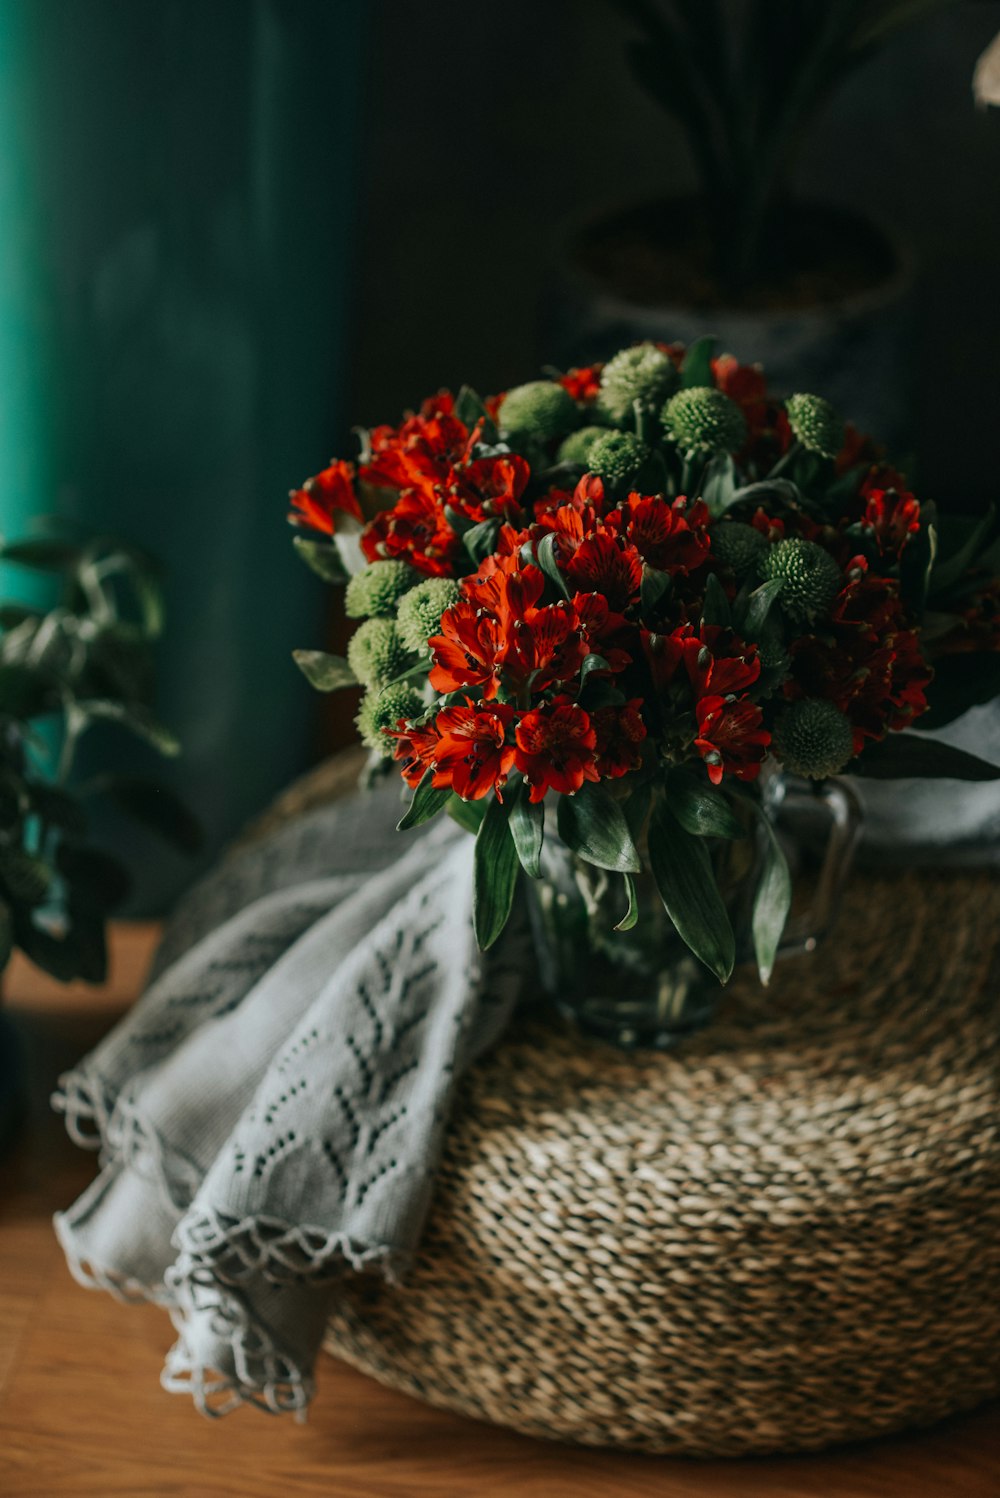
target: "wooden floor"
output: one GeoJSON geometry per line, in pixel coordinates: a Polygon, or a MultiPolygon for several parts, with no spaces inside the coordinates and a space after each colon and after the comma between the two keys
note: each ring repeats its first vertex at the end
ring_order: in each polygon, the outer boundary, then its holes
{"type": "Polygon", "coordinates": [[[424,1407],[324,1358],[314,1410],[305,1426],[244,1409],[218,1423],[200,1418],[185,1399],[162,1393],[157,1375],[173,1333],[163,1313],[150,1307],[126,1307],[72,1282],[50,1228],[51,1212],[70,1202],[93,1174],[93,1159],[72,1147],[46,1103],[56,1076],[102,1033],[136,993],[156,932],[148,925],[116,931],[112,980],[106,991],[62,990],[17,965],[6,980],[10,1008],[26,1040],[33,1082],[33,1110],[22,1139],[0,1169],[0,1496],[7,1497],[161,1498],[295,1498],[322,1493],[333,1498],[502,1498],[587,1498],[598,1493],[620,1498],[997,1498],[1000,1493],[1000,1421],[995,1407],[924,1432],[813,1457],[706,1463],[608,1454],[541,1443],[424,1407]]]}

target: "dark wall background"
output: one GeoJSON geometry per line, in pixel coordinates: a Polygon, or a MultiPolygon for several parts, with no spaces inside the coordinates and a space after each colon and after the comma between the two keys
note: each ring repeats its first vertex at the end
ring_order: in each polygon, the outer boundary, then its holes
{"type": "MultiPolygon", "coordinates": [[[[692,178],[679,134],[632,82],[623,59],[624,23],[600,0],[510,0],[500,9],[439,0],[432,13],[412,0],[378,0],[366,85],[366,156],[350,399],[351,421],[386,420],[440,385],[468,381],[486,391],[529,377],[546,355],[536,344],[537,302],[565,220],[607,200],[688,186],[692,178]]],[[[975,59],[1000,26],[1000,4],[979,2],[921,22],[864,67],[838,96],[802,152],[797,178],[801,191],[878,213],[910,240],[920,265],[919,480],[922,491],[962,508],[994,498],[993,448],[1000,392],[996,349],[1000,348],[1000,111],[981,112],[972,105],[971,80],[975,59]]]]}

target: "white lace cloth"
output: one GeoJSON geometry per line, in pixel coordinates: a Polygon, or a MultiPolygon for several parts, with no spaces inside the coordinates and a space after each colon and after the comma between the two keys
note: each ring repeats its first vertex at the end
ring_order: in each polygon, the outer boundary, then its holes
{"type": "Polygon", "coordinates": [[[475,947],[471,919],[473,840],[444,818],[418,833],[396,833],[400,796],[394,787],[308,813],[252,849],[234,855],[188,896],[167,932],[147,992],[111,1034],[61,1084],[55,1099],[75,1140],[101,1150],[101,1174],[73,1206],[54,1220],[75,1277],[126,1299],[152,1300],[168,1306],[179,1335],[162,1375],[165,1388],[189,1391],[204,1413],[219,1414],[247,1401],[273,1411],[304,1410],[313,1393],[312,1369],[340,1275],[372,1265],[391,1279],[404,1273],[424,1223],[456,1078],[502,1032],[517,996],[525,952],[516,937],[485,965],[475,947]]]}

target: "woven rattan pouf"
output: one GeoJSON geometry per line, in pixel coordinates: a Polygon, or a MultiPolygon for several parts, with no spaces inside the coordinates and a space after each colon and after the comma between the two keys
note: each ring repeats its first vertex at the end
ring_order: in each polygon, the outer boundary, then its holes
{"type": "MultiPolygon", "coordinates": [[[[401,1287],[360,1276],[341,1291],[327,1346],[336,1356],[425,1401],[537,1435],[652,1452],[727,1454],[815,1448],[935,1419],[1000,1392],[1000,1012],[996,960],[1000,937],[1000,886],[987,874],[855,876],[834,934],[816,956],[782,965],[766,992],[752,978],[734,980],[717,1023],[673,1053],[624,1054],[550,1024],[523,1022],[467,1079],[449,1135],[430,1222],[414,1269],[401,1287]]],[[[311,783],[305,800],[344,786],[343,766],[311,783]]]]}

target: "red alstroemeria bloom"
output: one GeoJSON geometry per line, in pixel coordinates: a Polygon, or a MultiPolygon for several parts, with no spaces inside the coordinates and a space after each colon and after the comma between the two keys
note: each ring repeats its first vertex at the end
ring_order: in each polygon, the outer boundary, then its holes
{"type": "Polygon", "coordinates": [[[641,714],[642,700],[634,697],[622,706],[609,706],[598,709],[591,715],[597,737],[596,748],[599,772],[602,778],[618,778],[640,768],[642,761],[641,745],[648,733],[641,714]]]}
{"type": "Polygon", "coordinates": [[[735,701],[718,695],[701,698],[696,707],[698,733],[695,743],[704,761],[711,784],[718,785],[726,772],[742,781],[751,781],[757,778],[771,738],[770,733],[762,727],[762,709],[747,700],[735,701]]]}
{"type": "Polygon", "coordinates": [[[638,549],[601,525],[594,534],[583,539],[564,564],[560,563],[567,579],[574,588],[583,591],[599,592],[605,596],[611,608],[617,611],[624,610],[638,598],[642,577],[642,561],[638,549]]]}
{"type": "Polygon", "coordinates": [[[338,512],[347,514],[360,521],[363,517],[353,486],[354,467],[351,463],[334,459],[325,470],[310,479],[299,489],[290,492],[290,500],[295,512],[288,517],[293,524],[307,526],[326,535],[332,535],[335,529],[334,516],[338,512]]]}
{"type": "Polygon", "coordinates": [[[537,693],[556,682],[567,682],[576,677],[590,649],[575,610],[567,601],[551,605],[528,609],[522,617],[509,617],[502,659],[505,681],[513,691],[519,692],[527,688],[537,693]]]}
{"type": "Polygon", "coordinates": [[[683,624],[668,634],[652,632],[644,628],[640,628],[640,638],[643,654],[647,662],[655,689],[660,692],[671,683],[683,658],[685,645],[693,636],[690,624],[683,624]]]}
{"type": "Polygon", "coordinates": [[[447,483],[452,465],[462,460],[466,453],[469,439],[469,430],[453,413],[453,397],[446,391],[424,403],[419,414],[408,417],[399,428],[380,426],[369,432],[371,458],[360,470],[361,479],[374,486],[403,489],[426,484],[447,483]]]}
{"type": "Polygon", "coordinates": [[[463,580],[462,588],[466,599],[478,609],[495,617],[506,630],[514,620],[523,619],[538,602],[544,590],[545,579],[541,569],[533,565],[522,566],[516,551],[505,554],[496,554],[485,559],[476,574],[463,580]]]}
{"type": "Polygon", "coordinates": [[[785,539],[785,524],[780,518],[770,516],[759,506],[751,519],[750,524],[757,530],[771,543],[776,543],[785,539]]]}
{"type": "Polygon", "coordinates": [[[435,726],[440,736],[435,751],[436,760],[433,784],[440,786],[448,785],[464,800],[480,799],[493,791],[499,797],[515,759],[515,745],[506,741],[507,731],[515,717],[514,708],[493,702],[490,706],[460,705],[442,710],[436,717],[435,726]]]}
{"type": "Polygon", "coordinates": [[[434,767],[440,735],[434,723],[423,726],[410,724],[404,730],[389,734],[397,739],[394,756],[400,767],[400,773],[408,785],[415,789],[419,785],[427,771],[434,767]]]}
{"type": "Polygon", "coordinates": [[[428,641],[435,662],[429,674],[430,683],[438,692],[447,693],[466,687],[481,686],[488,701],[497,695],[500,673],[500,664],[507,637],[502,623],[469,600],[463,598],[442,616],[440,633],[428,641]]]}
{"type": "Polygon", "coordinates": [[[763,425],[767,420],[769,398],[764,373],[761,364],[743,365],[732,355],[724,354],[712,360],[712,371],[717,387],[741,408],[751,432],[763,425]]]}
{"type": "Polygon", "coordinates": [[[629,643],[627,631],[634,637],[634,631],[630,631],[624,616],[611,610],[605,597],[599,593],[585,593],[579,592],[574,594],[572,603],[590,652],[603,656],[608,662],[610,671],[619,672],[631,663],[632,655],[625,645],[629,643]]]}
{"type": "Polygon", "coordinates": [[[683,656],[690,680],[696,696],[717,695],[725,696],[742,692],[756,681],[761,673],[756,645],[741,640],[732,630],[714,626],[702,626],[700,633],[684,639],[682,645],[683,656]]]}
{"type": "Polygon", "coordinates": [[[447,503],[476,524],[499,516],[506,520],[518,520],[521,516],[519,501],[529,481],[531,470],[525,459],[515,454],[478,459],[454,470],[452,484],[447,496],[447,503]]]}
{"type": "Polygon", "coordinates": [[[530,800],[540,802],[549,789],[566,794],[575,793],[586,781],[597,781],[600,777],[596,762],[595,749],[597,740],[596,731],[588,714],[576,704],[557,697],[549,706],[526,713],[519,722],[516,731],[516,765],[530,785],[530,800]]]}
{"type": "Polygon", "coordinates": [[[910,537],[920,530],[920,506],[914,495],[905,490],[887,489],[866,485],[861,490],[866,502],[861,524],[873,537],[881,555],[900,556],[910,537]]]}
{"type": "Polygon", "coordinates": [[[442,506],[431,494],[419,489],[409,489],[392,508],[379,512],[367,525],[361,537],[362,550],[369,561],[391,558],[399,558],[408,562],[418,571],[429,576],[452,576],[460,550],[460,540],[448,523],[442,506]]]}
{"type": "Polygon", "coordinates": [[[600,393],[600,376],[603,364],[596,364],[588,367],[573,368],[558,378],[558,382],[576,402],[586,403],[594,401],[600,393]]]}
{"type": "Polygon", "coordinates": [[[671,503],[661,496],[645,496],[632,492],[620,508],[606,516],[606,523],[615,526],[636,549],[646,564],[672,575],[690,573],[705,563],[710,555],[710,542],[707,530],[710,517],[707,507],[700,499],[690,502],[682,495],[671,503]]]}

